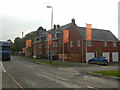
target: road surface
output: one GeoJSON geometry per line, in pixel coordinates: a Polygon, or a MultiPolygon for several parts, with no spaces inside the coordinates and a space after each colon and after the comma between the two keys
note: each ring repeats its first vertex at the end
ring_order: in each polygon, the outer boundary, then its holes
{"type": "Polygon", "coordinates": [[[77,67],[64,67],[56,66],[41,64],[34,63],[26,60],[23,60],[22,58],[14,56],[12,56],[12,60],[10,61],[3,61],[3,66],[5,70],[5,72],[3,69],[3,74],[2,87],[5,88],[88,88],[96,90],[100,90],[102,88],[118,88],[118,80],[114,79],[109,79],[105,78],[97,77],[90,75],[86,74],[85,71],[86,70],[87,72],[90,68],[94,70],[97,69],[104,69],[104,67],[96,66],[77,67]]]}

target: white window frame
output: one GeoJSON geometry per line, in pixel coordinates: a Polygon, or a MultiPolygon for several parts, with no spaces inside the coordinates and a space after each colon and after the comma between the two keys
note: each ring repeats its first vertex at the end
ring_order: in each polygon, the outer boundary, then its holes
{"type": "Polygon", "coordinates": [[[116,47],[117,46],[115,41],[114,43],[113,41],[113,47],[116,47]]]}
{"type": "Polygon", "coordinates": [[[77,40],[77,46],[80,47],[81,45],[81,41],[79,40],[77,40]]]}
{"type": "Polygon", "coordinates": [[[73,47],[73,41],[70,41],[70,47],[73,47]]]}
{"type": "Polygon", "coordinates": [[[87,46],[92,46],[92,41],[87,41],[87,46]]]}
{"type": "Polygon", "coordinates": [[[55,33],[55,37],[57,37],[57,33],[55,33]]]}
{"type": "Polygon", "coordinates": [[[104,41],[104,47],[107,47],[108,45],[107,41],[104,41]]]}

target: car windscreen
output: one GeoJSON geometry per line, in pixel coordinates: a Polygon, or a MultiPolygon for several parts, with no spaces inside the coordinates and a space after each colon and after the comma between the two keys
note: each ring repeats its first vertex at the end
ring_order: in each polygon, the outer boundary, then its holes
{"type": "Polygon", "coordinates": [[[10,46],[2,46],[2,51],[10,51],[10,46]]]}

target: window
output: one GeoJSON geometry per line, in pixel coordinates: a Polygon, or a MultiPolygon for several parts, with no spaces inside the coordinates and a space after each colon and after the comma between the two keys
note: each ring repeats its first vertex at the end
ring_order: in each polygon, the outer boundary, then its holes
{"type": "Polygon", "coordinates": [[[77,40],[77,45],[79,48],[80,44],[80,40],[77,40]]]}
{"type": "Polygon", "coordinates": [[[116,42],[113,42],[113,47],[116,47],[116,42]]]}
{"type": "Polygon", "coordinates": [[[46,42],[45,44],[45,48],[48,48],[48,44],[46,42]]]}
{"type": "Polygon", "coordinates": [[[53,49],[52,53],[53,57],[55,55],[55,51],[53,49]]]}
{"type": "Polygon", "coordinates": [[[55,55],[58,55],[58,51],[57,52],[56,50],[55,55]]]}
{"type": "Polygon", "coordinates": [[[45,37],[41,37],[41,41],[43,38],[45,37]]]}
{"type": "Polygon", "coordinates": [[[55,47],[57,47],[57,42],[55,42],[55,47]]]}
{"type": "Polygon", "coordinates": [[[70,41],[70,47],[73,47],[73,41],[70,41]]]}
{"type": "Polygon", "coordinates": [[[55,37],[58,37],[60,32],[56,32],[55,35],[55,37]]]}
{"type": "Polygon", "coordinates": [[[57,41],[53,42],[53,47],[57,47],[57,42],[55,42],[57,41]]]}
{"type": "Polygon", "coordinates": [[[55,33],[55,37],[57,37],[57,33],[55,33]]]}
{"type": "Polygon", "coordinates": [[[41,48],[41,44],[40,45],[39,43],[38,48],[41,48]]]}
{"type": "Polygon", "coordinates": [[[104,47],[106,47],[107,46],[107,42],[105,40],[104,42],[104,47]]]}
{"type": "Polygon", "coordinates": [[[53,47],[55,47],[55,42],[53,42],[53,47]]]}
{"type": "Polygon", "coordinates": [[[92,46],[92,41],[87,41],[87,46],[92,46]]]}
{"type": "Polygon", "coordinates": [[[40,51],[39,54],[40,55],[43,53],[40,51]]]}
{"type": "Polygon", "coordinates": [[[36,45],[32,46],[36,49],[37,48],[36,45]]]}
{"type": "Polygon", "coordinates": [[[39,38],[36,38],[36,41],[39,41],[39,38]]]}

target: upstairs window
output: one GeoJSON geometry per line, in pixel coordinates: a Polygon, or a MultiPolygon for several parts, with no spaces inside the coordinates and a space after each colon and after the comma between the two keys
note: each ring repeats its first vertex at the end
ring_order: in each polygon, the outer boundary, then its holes
{"type": "Polygon", "coordinates": [[[87,41],[87,46],[92,46],[92,41],[87,41]]]}
{"type": "Polygon", "coordinates": [[[41,39],[42,41],[44,37],[41,37],[41,39]]]}
{"type": "Polygon", "coordinates": [[[35,50],[37,48],[35,44],[33,47],[35,50]]]}
{"type": "Polygon", "coordinates": [[[116,47],[116,42],[113,42],[113,47],[116,47]]]}
{"type": "Polygon", "coordinates": [[[73,47],[73,41],[70,41],[70,47],[73,47]]]}
{"type": "Polygon", "coordinates": [[[79,48],[80,44],[80,40],[77,40],[77,45],[79,48]]]}
{"type": "Polygon", "coordinates": [[[58,37],[60,33],[61,32],[56,32],[55,35],[55,37],[58,37]]]}
{"type": "Polygon", "coordinates": [[[105,40],[104,42],[104,47],[106,47],[107,46],[107,42],[105,40]]]}
{"type": "Polygon", "coordinates": [[[36,41],[39,41],[39,38],[36,38],[36,41]]]}
{"type": "Polygon", "coordinates": [[[57,37],[57,33],[55,33],[55,37],[57,37]]]}
{"type": "Polygon", "coordinates": [[[41,42],[38,46],[38,48],[41,48],[41,42]]]}
{"type": "Polygon", "coordinates": [[[45,43],[45,48],[48,48],[48,43],[45,43]]]}
{"type": "Polygon", "coordinates": [[[55,40],[53,43],[53,47],[57,47],[57,42],[55,40]]]}

